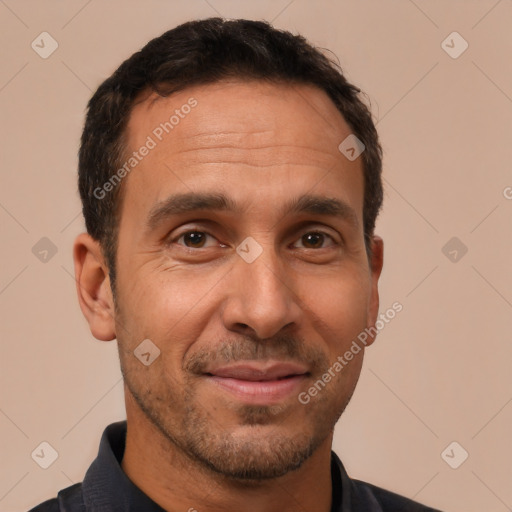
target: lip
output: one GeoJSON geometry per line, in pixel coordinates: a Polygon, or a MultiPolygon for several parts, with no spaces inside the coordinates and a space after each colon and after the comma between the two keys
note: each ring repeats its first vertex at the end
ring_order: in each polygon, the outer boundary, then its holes
{"type": "Polygon", "coordinates": [[[255,362],[253,363],[244,363],[228,365],[208,370],[207,373],[217,377],[225,378],[229,378],[247,381],[272,381],[295,375],[302,375],[308,372],[307,368],[296,363],[286,362],[271,362],[273,361],[259,364],[255,362]]]}
{"type": "Polygon", "coordinates": [[[295,363],[274,363],[258,364],[254,363],[236,364],[213,369],[206,373],[208,380],[222,389],[230,393],[243,401],[260,405],[273,404],[282,400],[298,390],[301,384],[309,374],[306,367],[295,363]]]}

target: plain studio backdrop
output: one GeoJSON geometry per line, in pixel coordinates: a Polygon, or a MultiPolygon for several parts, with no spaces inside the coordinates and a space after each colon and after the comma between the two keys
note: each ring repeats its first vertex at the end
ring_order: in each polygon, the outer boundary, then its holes
{"type": "Polygon", "coordinates": [[[512,31],[512,0],[356,0],[352,1],[302,0],[72,1],[0,0],[0,45],[1,171],[0,206],[2,261],[0,272],[1,344],[0,429],[1,435],[0,512],[24,511],[82,478],[95,455],[105,425],[125,418],[122,381],[115,342],[97,342],[91,335],[76,300],[71,248],[75,236],[84,229],[76,186],[78,145],[87,101],[98,85],[126,58],[152,38],[186,20],[215,16],[270,20],[276,27],[304,34],[313,44],[336,53],[349,79],[368,93],[384,150],[385,205],[375,231],[385,240],[385,263],[380,285],[382,313],[398,300],[404,308],[387,324],[367,353],[358,387],[336,430],[334,446],[351,475],[450,512],[503,512],[512,508],[512,393],[510,363],[512,352],[512,274],[510,270],[512,221],[512,31]],[[54,462],[45,470],[36,456],[42,448],[53,455],[54,462]]]}

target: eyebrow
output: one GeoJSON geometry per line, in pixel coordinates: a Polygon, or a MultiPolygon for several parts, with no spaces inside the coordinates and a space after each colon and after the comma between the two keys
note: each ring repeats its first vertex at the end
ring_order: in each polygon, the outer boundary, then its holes
{"type": "MultiPolygon", "coordinates": [[[[173,216],[202,210],[213,211],[224,211],[239,214],[243,213],[244,209],[229,197],[221,193],[199,193],[191,192],[172,195],[153,206],[148,215],[146,224],[148,231],[153,231],[163,222],[173,216]]],[[[359,229],[359,221],[355,210],[345,202],[337,198],[330,198],[318,195],[305,194],[297,198],[287,201],[280,209],[281,216],[305,213],[315,215],[336,217],[348,222],[353,228],[359,229]]]]}

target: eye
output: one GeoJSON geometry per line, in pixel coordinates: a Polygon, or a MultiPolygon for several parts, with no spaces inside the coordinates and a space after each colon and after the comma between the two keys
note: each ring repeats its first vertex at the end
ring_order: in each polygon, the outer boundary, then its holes
{"type": "MultiPolygon", "coordinates": [[[[214,236],[205,231],[196,229],[189,229],[173,239],[168,243],[175,243],[189,249],[201,249],[215,246],[215,244],[207,245],[208,239],[217,240],[214,236]]],[[[295,247],[302,249],[322,249],[338,245],[334,238],[330,235],[322,231],[318,231],[314,230],[303,234],[298,241],[301,245],[295,245],[295,247]],[[328,245],[325,245],[328,241],[332,242],[328,245]]],[[[227,247],[223,244],[217,244],[222,247],[227,247]]]]}
{"type": "Polygon", "coordinates": [[[311,231],[302,235],[299,241],[304,245],[298,248],[313,249],[318,249],[327,248],[323,244],[326,238],[331,240],[333,243],[330,245],[333,246],[337,245],[337,244],[333,237],[330,235],[321,231],[311,231]]]}
{"type": "Polygon", "coordinates": [[[215,239],[214,237],[208,233],[204,231],[196,230],[190,230],[183,233],[178,237],[171,241],[173,243],[179,243],[183,238],[183,245],[188,248],[197,249],[204,248],[208,237],[215,239]]]}

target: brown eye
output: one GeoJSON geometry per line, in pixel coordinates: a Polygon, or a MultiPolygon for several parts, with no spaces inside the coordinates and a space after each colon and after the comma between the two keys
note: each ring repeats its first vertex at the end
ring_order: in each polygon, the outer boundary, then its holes
{"type": "Polygon", "coordinates": [[[311,249],[318,249],[325,248],[324,243],[327,238],[333,241],[333,238],[329,235],[325,233],[321,232],[313,231],[315,232],[309,232],[303,235],[300,239],[302,244],[302,248],[311,249]]]}
{"type": "Polygon", "coordinates": [[[202,248],[204,245],[206,240],[207,234],[203,232],[199,231],[188,231],[180,236],[180,240],[182,237],[185,245],[186,246],[192,248],[202,248]]]}

